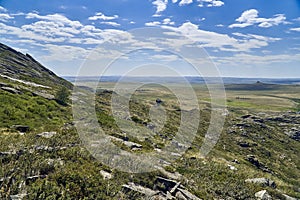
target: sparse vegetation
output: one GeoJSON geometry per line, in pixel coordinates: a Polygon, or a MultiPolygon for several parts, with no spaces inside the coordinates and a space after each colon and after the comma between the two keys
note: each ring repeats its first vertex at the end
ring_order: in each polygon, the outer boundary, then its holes
{"type": "MultiPolygon", "coordinates": [[[[253,199],[256,192],[265,189],[275,198],[282,199],[284,193],[300,199],[300,161],[299,157],[300,153],[299,132],[300,127],[299,100],[299,87],[289,86],[264,85],[262,82],[251,85],[228,86],[228,113],[223,131],[214,149],[204,159],[198,155],[208,127],[211,112],[209,92],[203,85],[193,85],[200,100],[199,104],[201,111],[200,125],[195,139],[184,155],[171,165],[162,170],[149,173],[133,174],[121,172],[113,169],[96,160],[84,147],[76,131],[72,118],[71,107],[68,101],[69,89],[63,84],[53,86],[54,90],[45,88],[35,87],[0,77],[0,82],[5,88],[0,90],[0,160],[1,164],[0,173],[0,199],[8,199],[13,195],[25,195],[24,199],[144,199],[134,192],[124,193],[122,185],[131,182],[151,190],[159,188],[163,190],[167,189],[163,183],[156,183],[157,177],[162,177],[174,179],[175,174],[185,189],[202,199],[253,199]],[[265,177],[276,182],[276,188],[264,185],[245,182],[246,179],[265,177]],[[40,132],[53,131],[57,133],[48,138],[37,136],[40,132]],[[14,125],[19,125],[30,128],[26,133],[19,132],[14,125]],[[101,173],[103,169],[112,177],[105,179],[101,173]]],[[[169,91],[156,85],[148,85],[136,92],[130,99],[130,118],[120,119],[120,123],[127,123],[127,130],[120,130],[112,114],[110,101],[113,83],[105,83],[108,88],[97,91],[95,109],[99,123],[106,133],[115,138],[114,144],[124,150],[139,154],[162,150],[167,143],[171,141],[178,130],[181,109],[177,98],[169,91]],[[155,128],[148,113],[152,106],[156,104],[159,98],[167,114],[166,122],[163,127],[142,141],[131,135],[137,126],[147,129],[155,128]],[[123,141],[132,142],[126,145],[123,141]]],[[[51,86],[56,82],[47,82],[51,86]]],[[[29,81],[35,81],[27,77],[29,81]]],[[[185,92],[181,87],[180,91],[185,92]]]]}
{"type": "Polygon", "coordinates": [[[56,92],[55,97],[56,101],[60,104],[65,106],[66,105],[68,104],[69,96],[70,96],[70,92],[66,87],[62,87],[56,92]]]}

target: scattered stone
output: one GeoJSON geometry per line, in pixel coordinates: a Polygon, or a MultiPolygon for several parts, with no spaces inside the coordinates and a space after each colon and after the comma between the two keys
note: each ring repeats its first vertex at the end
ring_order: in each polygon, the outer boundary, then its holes
{"type": "Polygon", "coordinates": [[[153,200],[169,200],[167,198],[162,195],[158,194],[159,195],[155,195],[149,199],[153,200]]]}
{"type": "Polygon", "coordinates": [[[145,199],[150,199],[169,200],[173,199],[188,200],[200,200],[200,199],[185,189],[185,187],[181,185],[181,183],[177,181],[161,177],[157,177],[154,184],[153,190],[139,185],[135,185],[134,183],[130,183],[126,185],[123,185],[122,192],[128,195],[133,195],[132,198],[139,198],[136,196],[142,197],[142,196],[147,198],[145,199]]]}
{"type": "Polygon", "coordinates": [[[179,191],[187,198],[185,199],[192,200],[201,200],[201,199],[197,197],[188,191],[184,189],[178,188],[178,192],[179,191]]]}
{"type": "Polygon", "coordinates": [[[110,139],[113,140],[123,143],[123,144],[131,149],[138,150],[136,149],[141,149],[142,147],[143,146],[139,144],[134,142],[128,141],[126,139],[124,140],[113,136],[109,136],[110,139]]]}
{"type": "Polygon", "coordinates": [[[161,99],[157,98],[156,101],[157,105],[158,104],[164,103],[163,102],[161,99]]]}
{"type": "Polygon", "coordinates": [[[11,151],[7,151],[9,152],[0,152],[0,156],[3,156],[14,155],[15,153],[11,151]]]}
{"type": "Polygon", "coordinates": [[[33,182],[38,179],[42,179],[47,177],[47,175],[34,175],[36,176],[31,176],[26,178],[26,184],[30,183],[28,182],[33,182]]]}
{"type": "Polygon", "coordinates": [[[0,83],[0,87],[4,87],[9,86],[8,84],[1,82],[0,83]]]}
{"type": "Polygon", "coordinates": [[[178,200],[187,200],[187,198],[185,198],[185,196],[179,191],[178,191],[175,196],[178,200]]]}
{"type": "Polygon", "coordinates": [[[243,123],[239,123],[235,125],[238,127],[249,128],[251,126],[249,124],[243,123]]]}
{"type": "Polygon", "coordinates": [[[49,139],[50,138],[57,134],[57,132],[43,132],[39,134],[37,134],[37,137],[41,137],[49,139]]]}
{"type": "Polygon", "coordinates": [[[54,100],[55,98],[55,96],[51,94],[46,93],[46,92],[33,91],[31,92],[33,96],[39,96],[49,100],[54,100]]]}
{"type": "Polygon", "coordinates": [[[255,197],[259,199],[260,200],[272,200],[272,198],[268,193],[266,190],[261,190],[263,191],[260,191],[256,193],[255,192],[255,197]]]}
{"type": "Polygon", "coordinates": [[[11,127],[11,128],[24,133],[29,131],[30,127],[25,125],[14,125],[12,126],[11,127]]]}
{"type": "Polygon", "coordinates": [[[268,170],[268,167],[263,164],[253,155],[247,155],[246,160],[250,162],[250,163],[254,165],[259,169],[260,169],[265,172],[269,173],[273,173],[272,172],[269,168],[268,170]]]}
{"type": "Polygon", "coordinates": [[[264,121],[265,120],[261,119],[257,118],[259,119],[253,119],[254,122],[260,123],[264,123],[264,121]]]}
{"type": "Polygon", "coordinates": [[[147,128],[151,129],[149,130],[154,130],[156,126],[154,124],[148,123],[147,126],[147,128]]]}
{"type": "Polygon", "coordinates": [[[112,174],[106,171],[102,170],[101,169],[100,173],[102,176],[104,180],[108,180],[112,178],[114,176],[110,175],[112,174]]]}
{"type": "Polygon", "coordinates": [[[244,115],[240,117],[243,119],[245,119],[250,117],[252,115],[249,114],[248,115],[244,115]]]}
{"type": "Polygon", "coordinates": [[[246,148],[250,147],[250,144],[247,142],[240,142],[238,143],[240,147],[246,148]]]}
{"type": "Polygon", "coordinates": [[[124,144],[128,147],[132,149],[134,148],[138,148],[138,149],[142,148],[142,145],[132,142],[128,141],[123,141],[124,144]]]}
{"type": "Polygon", "coordinates": [[[167,192],[166,195],[166,199],[169,200],[175,200],[175,196],[174,198],[170,192],[167,192]]]}
{"type": "Polygon", "coordinates": [[[285,200],[299,200],[299,199],[292,197],[289,196],[285,194],[281,194],[285,197],[285,200]]]}
{"type": "Polygon", "coordinates": [[[273,181],[267,178],[255,178],[251,179],[246,179],[245,182],[253,183],[257,184],[261,184],[262,186],[266,186],[276,188],[276,183],[273,181]]]}
{"type": "Polygon", "coordinates": [[[37,151],[46,151],[51,152],[55,149],[52,147],[42,145],[38,146],[36,146],[35,149],[37,151]]]}
{"type": "Polygon", "coordinates": [[[155,195],[159,193],[158,191],[155,191],[145,187],[138,185],[133,184],[135,183],[128,183],[126,186],[126,184],[121,187],[123,187],[122,190],[125,194],[128,193],[133,194],[131,193],[135,193],[139,195],[150,197],[155,195]]]}
{"type": "Polygon", "coordinates": [[[10,200],[21,200],[26,196],[28,195],[25,193],[24,194],[10,195],[10,200]]]}
{"type": "Polygon", "coordinates": [[[1,87],[1,89],[10,93],[15,94],[20,94],[22,93],[18,90],[14,88],[8,87],[1,87]]]}
{"type": "Polygon", "coordinates": [[[163,191],[165,194],[167,191],[171,192],[169,191],[175,192],[175,191],[178,187],[180,184],[180,182],[177,182],[173,180],[164,178],[162,177],[157,177],[156,182],[155,180],[156,189],[160,190],[158,191],[163,191]]]}
{"type": "Polygon", "coordinates": [[[47,164],[50,165],[56,166],[57,165],[63,166],[64,165],[64,161],[60,158],[56,159],[46,159],[47,164]]]}
{"type": "Polygon", "coordinates": [[[238,169],[234,166],[228,164],[229,169],[235,171],[238,169]]]}
{"type": "Polygon", "coordinates": [[[272,121],[286,123],[291,123],[291,120],[286,118],[277,116],[278,117],[269,117],[265,119],[268,121],[272,121]]]}
{"type": "Polygon", "coordinates": [[[170,179],[172,179],[178,181],[182,179],[182,175],[181,174],[177,172],[173,173],[167,171],[163,168],[161,167],[157,167],[157,168],[162,174],[170,179]]]}
{"type": "Polygon", "coordinates": [[[240,162],[236,159],[235,159],[231,162],[238,164],[240,164],[240,162]]]}
{"type": "Polygon", "coordinates": [[[291,130],[284,133],[287,135],[292,139],[298,141],[300,141],[300,130],[291,130]]]}

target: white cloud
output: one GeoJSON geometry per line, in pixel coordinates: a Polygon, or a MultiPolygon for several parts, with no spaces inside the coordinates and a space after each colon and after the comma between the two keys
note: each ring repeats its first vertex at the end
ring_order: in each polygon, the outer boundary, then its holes
{"type": "Polygon", "coordinates": [[[168,0],[156,0],[151,3],[156,6],[156,12],[154,16],[159,16],[160,13],[164,11],[167,7],[168,0]]]}
{"type": "MultiPolygon", "coordinates": [[[[41,19],[40,21],[37,21],[30,24],[26,24],[20,27],[11,26],[6,24],[0,23],[0,34],[9,35],[15,36],[20,39],[31,39],[37,41],[33,44],[55,43],[59,42],[63,42],[67,44],[99,44],[102,40],[102,42],[109,39],[111,34],[115,36],[118,30],[111,30],[109,29],[105,30],[99,29],[94,26],[90,25],[83,25],[77,21],[73,21],[59,14],[47,15],[43,16],[36,13],[29,13],[25,14],[26,18],[34,19],[32,18],[41,19]]],[[[117,26],[114,22],[107,22],[108,25],[117,26]]]]}
{"type": "Polygon", "coordinates": [[[59,8],[64,10],[68,8],[67,7],[63,5],[62,5],[60,6],[59,7],[59,8]]]}
{"type": "Polygon", "coordinates": [[[300,32],[300,27],[296,28],[292,28],[289,30],[294,31],[300,32]]]}
{"type": "Polygon", "coordinates": [[[0,13],[0,14],[0,21],[6,22],[7,20],[11,19],[15,18],[9,15],[10,14],[0,13]]]}
{"type": "Polygon", "coordinates": [[[11,26],[1,23],[0,24],[0,34],[14,35],[18,37],[19,38],[31,39],[36,41],[51,42],[64,42],[66,38],[62,37],[53,37],[47,36],[44,34],[40,34],[35,32],[31,30],[27,30],[22,28],[11,26]]]}
{"type": "Polygon", "coordinates": [[[58,36],[73,37],[74,34],[79,34],[80,32],[80,30],[73,27],[68,26],[52,21],[38,21],[28,25],[23,25],[21,28],[24,30],[29,30],[42,35],[47,35],[53,37],[58,36]]]}
{"type": "Polygon", "coordinates": [[[118,18],[120,16],[116,15],[110,16],[105,16],[103,13],[99,12],[97,13],[95,14],[97,15],[88,18],[88,20],[93,20],[91,21],[100,20],[98,19],[103,20],[113,20],[118,18]]]}
{"type": "MultiPolygon", "coordinates": [[[[210,7],[219,7],[224,5],[224,2],[220,0],[195,0],[199,3],[198,6],[201,7],[205,7],[203,6],[210,7]]],[[[191,4],[195,1],[193,0],[180,0],[179,2],[179,6],[182,6],[191,4]]],[[[179,1],[177,0],[172,0],[172,3],[176,3],[179,1]]],[[[156,14],[157,16],[157,13],[156,14]]]]}
{"type": "Polygon", "coordinates": [[[295,61],[300,61],[300,54],[291,55],[287,54],[269,55],[263,55],[263,56],[248,54],[242,53],[238,53],[231,57],[213,57],[213,60],[217,62],[219,64],[226,64],[232,66],[241,66],[241,64],[246,65],[252,66],[257,65],[269,65],[275,63],[285,63],[295,61]]]}
{"type": "Polygon", "coordinates": [[[177,55],[161,55],[157,54],[150,57],[150,58],[157,61],[157,60],[167,62],[175,61],[179,59],[177,55]]]}
{"type": "Polygon", "coordinates": [[[121,25],[115,22],[101,22],[101,24],[104,24],[116,27],[121,25]]]}
{"type": "Polygon", "coordinates": [[[271,41],[269,42],[278,41],[282,39],[280,38],[269,37],[253,34],[248,34],[236,33],[232,33],[233,35],[244,38],[249,39],[254,39],[252,38],[257,39],[263,41],[271,41]]]}
{"type": "Polygon", "coordinates": [[[241,16],[234,21],[239,22],[239,23],[232,24],[228,27],[231,28],[243,28],[248,26],[257,25],[260,27],[267,28],[277,25],[282,24],[287,24],[285,15],[283,14],[279,14],[275,15],[271,18],[262,18],[258,17],[259,12],[255,9],[251,9],[243,12],[241,16]]]}
{"type": "Polygon", "coordinates": [[[161,24],[159,21],[152,21],[154,22],[149,22],[145,23],[145,26],[157,26],[161,24]]]}
{"type": "Polygon", "coordinates": [[[7,10],[7,9],[1,6],[0,7],[0,11],[2,12],[6,12],[7,10]]]}
{"type": "Polygon", "coordinates": [[[173,25],[176,23],[170,20],[172,19],[168,18],[164,18],[166,19],[163,19],[162,24],[167,25],[173,25]]]}
{"type": "Polygon", "coordinates": [[[62,25],[66,25],[78,28],[84,26],[78,21],[74,21],[70,20],[66,17],[60,14],[55,13],[57,14],[45,15],[43,16],[36,13],[28,13],[27,15],[26,13],[26,18],[29,19],[34,19],[32,18],[40,19],[44,20],[53,21],[62,25]]]}
{"type": "Polygon", "coordinates": [[[180,6],[185,5],[187,5],[193,3],[193,0],[181,0],[179,3],[180,6]]]}
{"type": "Polygon", "coordinates": [[[145,26],[152,26],[167,25],[173,25],[176,23],[170,20],[172,19],[168,18],[166,18],[162,20],[162,22],[157,21],[149,22],[145,23],[145,26]]]}
{"type": "Polygon", "coordinates": [[[224,5],[225,3],[223,1],[219,0],[197,0],[197,2],[199,2],[198,6],[200,7],[204,7],[205,4],[206,6],[207,7],[219,7],[224,5]]]}
{"type": "Polygon", "coordinates": [[[220,1],[213,1],[212,5],[215,7],[219,7],[224,5],[224,2],[220,1]]]}
{"type": "Polygon", "coordinates": [[[300,17],[293,19],[293,21],[300,21],[300,17]]]}
{"type": "Polygon", "coordinates": [[[137,22],[132,21],[128,22],[131,24],[135,24],[137,22]]]}
{"type": "Polygon", "coordinates": [[[215,26],[220,27],[224,27],[224,25],[222,24],[218,24],[215,26]]]}
{"type": "Polygon", "coordinates": [[[84,59],[88,55],[89,51],[83,48],[79,47],[64,45],[59,45],[48,44],[44,45],[44,50],[50,53],[46,54],[48,55],[42,57],[44,61],[68,61],[84,59]]]}
{"type": "Polygon", "coordinates": [[[175,48],[181,47],[179,46],[189,44],[192,42],[198,42],[203,47],[217,48],[219,50],[224,51],[241,52],[245,52],[250,51],[255,48],[259,48],[263,47],[268,46],[270,42],[274,42],[280,40],[280,38],[274,38],[251,34],[246,34],[248,35],[238,33],[232,34],[239,38],[231,37],[226,34],[222,34],[214,32],[202,30],[196,25],[190,22],[187,22],[178,27],[173,27],[164,25],[160,26],[165,29],[172,30],[170,33],[166,32],[166,34],[174,35],[174,32],[186,37],[190,38],[192,40],[187,40],[184,38],[178,39],[178,42],[176,39],[166,40],[167,45],[172,46],[175,48]]]}

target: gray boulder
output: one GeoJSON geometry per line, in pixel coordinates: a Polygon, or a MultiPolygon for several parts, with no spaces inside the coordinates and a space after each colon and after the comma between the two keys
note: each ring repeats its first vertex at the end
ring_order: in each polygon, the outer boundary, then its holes
{"type": "Polygon", "coordinates": [[[268,193],[266,190],[261,190],[263,191],[260,191],[256,193],[255,192],[255,197],[260,200],[272,200],[272,198],[268,193]]]}
{"type": "Polygon", "coordinates": [[[37,137],[41,137],[49,139],[50,138],[57,134],[57,132],[43,132],[39,134],[37,134],[37,137]]]}
{"type": "Polygon", "coordinates": [[[111,173],[107,172],[108,171],[101,170],[100,173],[102,176],[104,180],[108,180],[112,178],[113,177],[111,173]]]}
{"type": "Polygon", "coordinates": [[[276,183],[273,181],[267,178],[255,178],[251,179],[246,179],[245,182],[253,183],[257,184],[261,184],[262,186],[266,186],[276,188],[276,183]]]}

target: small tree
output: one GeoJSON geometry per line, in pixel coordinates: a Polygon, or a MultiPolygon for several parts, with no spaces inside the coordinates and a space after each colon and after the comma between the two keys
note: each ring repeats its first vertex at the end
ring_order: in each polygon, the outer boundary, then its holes
{"type": "Polygon", "coordinates": [[[69,94],[70,94],[68,89],[65,87],[61,87],[57,92],[55,95],[55,99],[59,104],[63,105],[67,105],[67,102],[69,98],[69,94]]]}

